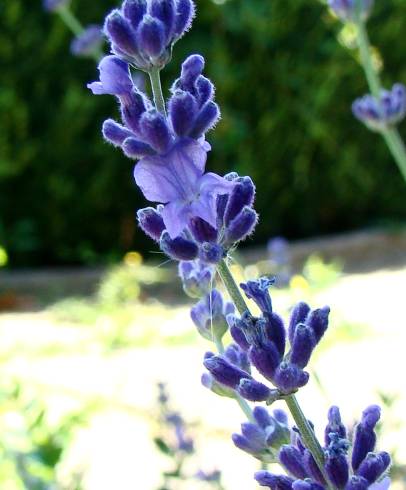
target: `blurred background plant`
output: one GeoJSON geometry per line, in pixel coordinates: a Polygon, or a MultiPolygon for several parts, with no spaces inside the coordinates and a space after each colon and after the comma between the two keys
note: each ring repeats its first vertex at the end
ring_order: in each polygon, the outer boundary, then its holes
{"type": "Polygon", "coordinates": [[[221,472],[216,469],[206,472],[200,469],[190,474],[191,468],[185,468],[191,458],[195,459],[194,467],[199,464],[199,460],[196,448],[194,442],[189,433],[190,429],[180,413],[173,411],[167,387],[164,383],[158,383],[158,389],[159,393],[157,406],[159,411],[157,427],[158,435],[153,439],[159,451],[165,455],[172,462],[169,470],[163,472],[163,483],[158,490],[171,490],[173,482],[180,481],[190,486],[198,481],[207,483],[206,488],[211,488],[219,490],[225,490],[221,483],[221,472]]]}
{"type": "MultiPolygon", "coordinates": [[[[216,83],[224,117],[210,140],[215,150],[216,171],[225,173],[232,170],[251,175],[257,185],[257,209],[264,216],[254,239],[261,244],[270,236],[280,234],[290,239],[374,225],[401,224],[406,217],[403,182],[383,143],[359,125],[350,112],[348,103],[365,90],[365,83],[353,61],[331,35],[333,30],[343,44],[342,25],[317,0],[227,1],[197,0],[199,15],[190,34],[178,44],[173,61],[163,75],[166,82],[176,77],[182,59],[191,52],[201,52],[208,60],[207,73],[216,83]],[[242,93],[241,86],[251,87],[242,93]]],[[[95,78],[96,68],[92,61],[68,56],[71,34],[57,17],[44,12],[39,3],[14,0],[2,2],[0,24],[0,57],[2,61],[0,111],[5,114],[0,123],[0,242],[9,254],[9,265],[62,264],[112,262],[134,247],[145,254],[151,247],[134,225],[134,211],[143,202],[133,183],[132,164],[100,140],[100,124],[106,116],[113,113],[112,99],[92,97],[84,85],[95,78]]],[[[371,37],[385,55],[384,81],[406,80],[406,69],[400,40],[406,29],[406,6],[403,0],[376,3],[369,26],[371,37]]],[[[82,0],[72,0],[72,9],[84,24],[101,23],[106,11],[117,4],[112,0],[89,4],[82,0]]]]}
{"type": "Polygon", "coordinates": [[[14,379],[12,383],[6,385],[2,384],[0,391],[0,426],[2,435],[0,447],[0,485],[4,488],[16,490],[24,489],[35,490],[81,490],[81,473],[69,475],[68,479],[63,482],[58,479],[58,467],[69,448],[74,432],[86,422],[86,411],[82,409],[77,413],[64,414],[56,419],[50,420],[46,407],[30,393],[29,387],[23,385],[14,379]]]}

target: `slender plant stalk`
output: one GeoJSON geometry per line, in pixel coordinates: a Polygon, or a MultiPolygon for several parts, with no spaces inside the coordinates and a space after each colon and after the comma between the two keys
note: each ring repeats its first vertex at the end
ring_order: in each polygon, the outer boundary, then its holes
{"type": "MultiPolygon", "coordinates": [[[[365,22],[359,15],[356,21],[357,35],[357,39],[361,63],[371,92],[374,97],[379,100],[382,88],[381,82],[372,60],[370,44],[366,27],[365,22]]],[[[381,133],[403,177],[406,182],[406,149],[402,139],[398,131],[395,127],[388,127],[381,131],[381,133]]]]}
{"type": "Polygon", "coordinates": [[[160,69],[153,66],[148,73],[150,78],[153,95],[155,105],[157,110],[161,113],[166,116],[166,110],[165,103],[162,91],[160,76],[160,69]]]}
{"type": "Polygon", "coordinates": [[[72,31],[75,36],[78,36],[83,33],[84,29],[82,25],[71,11],[68,6],[65,5],[58,8],[57,12],[61,18],[68,28],[72,31]]]}
{"type": "MultiPolygon", "coordinates": [[[[285,401],[290,412],[299,430],[305,445],[311,452],[319,468],[327,482],[329,481],[324,468],[324,456],[323,451],[316,437],[314,432],[304,414],[294,394],[285,397],[285,401]]],[[[235,281],[224,259],[218,265],[217,269],[222,280],[240,314],[250,311],[244,299],[238,286],[235,281]]],[[[334,489],[328,482],[329,489],[334,489]]]]}

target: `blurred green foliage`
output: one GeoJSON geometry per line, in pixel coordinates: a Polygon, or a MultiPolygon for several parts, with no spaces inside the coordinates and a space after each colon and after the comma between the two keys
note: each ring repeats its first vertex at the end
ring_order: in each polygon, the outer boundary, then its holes
{"type": "MultiPolygon", "coordinates": [[[[197,0],[199,14],[190,33],[175,47],[173,63],[163,73],[165,88],[176,77],[182,60],[188,53],[199,52],[207,57],[207,73],[216,83],[218,100],[222,107],[223,119],[209,139],[214,148],[207,167],[223,173],[233,170],[253,176],[258,188],[257,206],[262,218],[254,239],[262,241],[274,233],[292,238],[402,220],[406,218],[404,183],[383,142],[352,119],[349,107],[353,99],[366,91],[365,81],[352,53],[337,42],[341,27],[318,0],[197,0]]],[[[10,265],[96,262],[112,260],[130,247],[145,251],[154,247],[135,227],[134,210],[145,202],[133,183],[131,161],[101,141],[100,128],[103,119],[117,113],[112,97],[92,97],[84,85],[97,77],[93,61],[71,58],[68,48],[71,35],[57,17],[43,12],[39,1],[6,0],[0,4],[0,113],[0,242],[10,255],[10,265]]],[[[380,48],[385,61],[384,80],[387,85],[395,81],[406,81],[406,66],[401,40],[406,32],[406,3],[402,0],[377,3],[369,25],[372,42],[380,48]]],[[[101,22],[105,13],[118,3],[111,0],[73,0],[73,9],[83,23],[101,22]]]]}
{"type": "Polygon", "coordinates": [[[57,482],[57,469],[63,458],[64,452],[68,449],[75,431],[84,424],[86,416],[82,413],[65,415],[56,422],[50,423],[46,407],[37,398],[27,394],[30,389],[19,382],[14,382],[4,386],[4,379],[0,388],[0,425],[2,436],[0,447],[0,481],[1,487],[10,490],[81,490],[81,474],[69,475],[69,482],[57,482]]]}

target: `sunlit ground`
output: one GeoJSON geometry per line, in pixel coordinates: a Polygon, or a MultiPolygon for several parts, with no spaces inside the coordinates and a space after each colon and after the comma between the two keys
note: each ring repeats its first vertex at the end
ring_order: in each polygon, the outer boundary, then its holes
{"type": "MultiPolygon", "coordinates": [[[[120,307],[85,301],[67,300],[45,310],[34,313],[13,313],[0,315],[1,386],[4,392],[0,415],[3,446],[25,452],[28,443],[21,435],[31,413],[38,402],[46,408],[40,431],[58,432],[64,416],[78,413],[83,419],[74,424],[66,443],[68,447],[56,472],[63,488],[75,489],[73,474],[82,480],[83,487],[90,490],[156,490],[162,481],[161,471],[170,469],[170,460],[155,449],[152,439],[159,434],[156,405],[157,381],[167,382],[173,404],[191,424],[190,432],[195,438],[198,457],[192,458],[186,469],[192,475],[199,469],[222,468],[224,488],[231,490],[257,488],[251,476],[258,466],[254,459],[236,449],[229,439],[231,433],[237,431],[244,418],[237,404],[231,400],[217,397],[200,385],[201,363],[204,352],[213,348],[208,342],[198,337],[189,318],[188,305],[171,307],[152,299],[145,303],[122,303],[120,307]],[[11,402],[8,394],[17,381],[21,387],[17,403],[11,402]]],[[[382,449],[396,451],[396,461],[406,462],[406,396],[405,363],[406,328],[405,311],[406,269],[382,270],[366,274],[335,277],[319,287],[312,287],[301,277],[293,278],[291,290],[276,290],[273,295],[274,309],[285,314],[294,301],[304,297],[314,306],[331,305],[331,328],[311,364],[311,370],[318,374],[298,396],[306,412],[317,424],[317,428],[322,431],[327,409],[331,404],[340,404],[346,422],[352,423],[368,404],[389,400],[383,416],[383,433],[379,443],[382,449]]],[[[21,489],[12,477],[6,479],[11,464],[3,461],[0,465],[1,490],[21,489]]],[[[201,483],[191,482],[173,488],[210,488],[201,483]]],[[[396,488],[406,488],[399,483],[396,488]]]]}

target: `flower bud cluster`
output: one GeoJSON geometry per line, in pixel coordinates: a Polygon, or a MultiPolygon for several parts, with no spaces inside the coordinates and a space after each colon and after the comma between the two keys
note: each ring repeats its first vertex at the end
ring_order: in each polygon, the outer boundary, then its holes
{"type": "Polygon", "coordinates": [[[202,142],[203,146],[208,150],[208,145],[203,143],[205,134],[213,127],[220,117],[220,112],[218,106],[214,101],[214,91],[212,83],[202,75],[204,60],[200,55],[191,55],[182,65],[181,77],[176,81],[172,89],[172,95],[168,102],[169,118],[158,111],[147,96],[138,90],[133,81],[128,63],[115,56],[107,56],[99,63],[100,80],[87,85],[95,95],[106,94],[115,95],[120,102],[122,125],[111,119],[106,120],[103,125],[103,137],[110,143],[122,149],[126,156],[133,159],[141,159],[147,156],[164,156],[170,160],[172,149],[186,139],[191,139],[202,142]]]}
{"type": "Polygon", "coordinates": [[[258,221],[258,216],[253,207],[255,192],[255,187],[250,177],[241,177],[234,173],[225,176],[222,182],[213,178],[214,174],[206,174],[202,179],[204,183],[198,184],[200,199],[213,204],[214,212],[212,216],[205,214],[205,218],[198,216],[193,216],[193,209],[189,209],[189,214],[180,226],[175,226],[182,214],[172,212],[169,217],[163,207],[140,209],[137,214],[139,225],[146,234],[158,242],[161,250],[174,260],[191,261],[197,259],[206,264],[216,264],[225,257],[229,249],[252,233],[258,221]],[[211,185],[205,183],[210,175],[211,185]],[[213,192],[219,192],[213,200],[213,192]]]}
{"type": "Polygon", "coordinates": [[[147,71],[154,67],[160,69],[170,61],[173,44],[189,29],[194,15],[195,8],[192,0],[125,0],[120,9],[113,10],[106,18],[104,30],[111,44],[112,52],[125,61],[132,64],[136,67],[147,71]]]}
{"type": "Polygon", "coordinates": [[[379,99],[373,96],[368,94],[360,98],[356,99],[352,105],[352,109],[354,116],[366,125],[371,130],[379,132],[397,124],[406,116],[406,87],[402,84],[398,83],[393,85],[391,91],[382,90],[379,99]]]}
{"type": "Polygon", "coordinates": [[[183,63],[180,77],[173,84],[171,97],[168,102],[168,116],[159,112],[148,97],[135,87],[128,64],[116,56],[106,56],[99,65],[100,81],[89,84],[89,88],[96,94],[112,94],[119,99],[123,125],[109,119],[104,122],[103,133],[106,140],[123,150],[128,157],[140,160],[134,170],[135,181],[149,201],[160,204],[156,209],[149,207],[138,211],[138,221],[145,233],[159,243],[162,250],[172,259],[188,261],[198,258],[207,263],[218,263],[229,248],[252,232],[257,222],[257,215],[252,206],[255,192],[255,188],[250,178],[231,174],[223,178],[213,173],[205,173],[207,154],[210,148],[204,138],[206,132],[215,124],[219,117],[219,110],[214,101],[214,89],[212,83],[202,75],[204,60],[200,55],[192,55],[183,63]]]}
{"type": "Polygon", "coordinates": [[[247,312],[238,318],[231,315],[227,318],[229,322],[231,334],[234,340],[247,354],[251,363],[267,380],[272,382],[276,390],[271,389],[250,377],[244,377],[242,373],[231,373],[232,367],[223,365],[227,362],[219,356],[205,363],[206,367],[218,381],[226,379],[225,373],[230,376],[226,383],[230,387],[234,388],[245,398],[252,401],[266,401],[270,403],[276,398],[293,393],[308,382],[309,375],[304,369],[310,360],[312,352],[323,336],[328,326],[329,307],[313,310],[305,303],[298,303],[292,312],[287,333],[281,317],[273,312],[272,303],[268,289],[274,281],[267,278],[261,278],[256,281],[251,281],[241,285],[247,297],[254,300],[262,312],[261,317],[257,318],[247,312]],[[291,348],[286,355],[286,336],[288,336],[291,348]]]}
{"type": "Polygon", "coordinates": [[[328,0],[328,5],[339,18],[344,22],[354,22],[359,18],[362,20],[366,20],[369,16],[373,6],[375,0],[328,0]]]}
{"type": "Polygon", "coordinates": [[[228,329],[227,316],[234,313],[235,309],[233,304],[229,302],[224,302],[221,294],[218,290],[214,289],[204,296],[191,310],[191,317],[200,335],[204,338],[210,341],[217,340],[221,340],[228,329]]]}
{"type": "MultiPolygon", "coordinates": [[[[324,454],[325,458],[324,469],[330,485],[337,489],[352,490],[366,490],[370,488],[385,490],[389,487],[390,480],[384,477],[390,465],[390,456],[386,451],[375,452],[376,436],[374,429],[380,417],[380,408],[374,405],[367,408],[363,413],[361,421],[356,427],[351,444],[347,437],[347,432],[342,422],[338,407],[331,407],[328,414],[328,422],[325,432],[324,454]],[[348,456],[352,445],[352,457],[348,456]]],[[[281,447],[278,456],[279,461],[286,470],[289,476],[272,474],[267,471],[256,472],[255,478],[260,485],[275,490],[321,490],[329,488],[327,482],[317,466],[313,457],[296,432],[292,438],[292,443],[281,447]]]]}
{"type": "Polygon", "coordinates": [[[235,433],[231,436],[236,447],[250,454],[259,460],[265,463],[272,463],[277,462],[277,453],[280,447],[290,441],[290,431],[286,414],[281,410],[274,410],[272,415],[269,414],[268,410],[260,406],[256,406],[253,411],[254,422],[241,423],[241,434],[235,433]]]}

